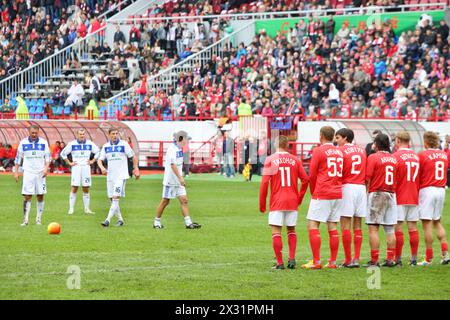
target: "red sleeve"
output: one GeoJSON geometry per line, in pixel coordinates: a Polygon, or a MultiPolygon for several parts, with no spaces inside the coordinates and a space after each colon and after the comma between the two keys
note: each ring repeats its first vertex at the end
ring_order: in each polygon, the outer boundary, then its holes
{"type": "Polygon", "coordinates": [[[263,175],[260,187],[259,205],[259,209],[262,214],[266,211],[266,200],[268,191],[268,187],[270,182],[271,177],[269,168],[271,163],[268,158],[265,161],[263,172],[263,175]]]}
{"type": "Polygon", "coordinates": [[[299,194],[299,205],[301,205],[303,199],[308,187],[309,182],[309,178],[305,171],[301,161],[299,159],[297,162],[298,167],[299,177],[301,181],[301,188],[299,194]]]}
{"type": "Polygon", "coordinates": [[[366,184],[369,183],[373,175],[375,162],[374,160],[374,156],[370,155],[367,160],[366,177],[366,184]]]}
{"type": "Polygon", "coordinates": [[[310,191],[311,195],[314,193],[317,177],[318,168],[320,160],[321,154],[316,150],[318,149],[314,149],[313,152],[311,161],[310,166],[309,179],[310,187],[310,191]]]}

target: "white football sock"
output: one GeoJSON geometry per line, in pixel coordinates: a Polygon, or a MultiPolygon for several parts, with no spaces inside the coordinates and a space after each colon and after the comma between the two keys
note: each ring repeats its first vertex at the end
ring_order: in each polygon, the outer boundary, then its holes
{"type": "Polygon", "coordinates": [[[75,205],[76,201],[76,193],[71,192],[69,196],[69,208],[70,210],[74,210],[75,205]]]}
{"type": "Polygon", "coordinates": [[[190,226],[188,225],[192,224],[192,221],[190,217],[191,216],[186,216],[185,218],[184,216],[184,221],[186,226],[190,226]]]}
{"type": "Polygon", "coordinates": [[[119,204],[119,200],[117,200],[117,207],[116,214],[118,218],[119,221],[123,221],[123,217],[122,217],[119,204]]]}
{"type": "Polygon", "coordinates": [[[154,225],[156,226],[160,226],[161,224],[161,218],[159,218],[155,217],[154,220],[154,225]]]}
{"type": "Polygon", "coordinates": [[[118,209],[119,200],[117,199],[112,199],[111,204],[111,206],[106,221],[110,222],[110,221],[115,214],[118,209]]]}
{"type": "Polygon", "coordinates": [[[41,202],[37,201],[36,204],[37,210],[37,214],[36,221],[41,221],[41,219],[44,209],[44,201],[41,202]]]}
{"type": "Polygon", "coordinates": [[[24,223],[28,223],[29,219],[29,215],[31,207],[31,201],[26,201],[25,199],[23,204],[24,218],[24,223]]]}
{"type": "Polygon", "coordinates": [[[83,201],[85,210],[89,209],[90,207],[89,208],[90,202],[90,193],[83,193],[83,201]]]}

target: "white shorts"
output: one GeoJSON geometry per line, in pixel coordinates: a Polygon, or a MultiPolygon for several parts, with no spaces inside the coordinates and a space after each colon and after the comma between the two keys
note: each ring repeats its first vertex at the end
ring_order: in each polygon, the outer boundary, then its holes
{"type": "Polygon", "coordinates": [[[311,199],[307,217],[308,220],[316,221],[325,223],[328,222],[339,222],[340,218],[338,211],[338,209],[341,205],[342,199],[325,200],[321,200],[311,199]]]}
{"type": "Polygon", "coordinates": [[[296,211],[272,211],[270,212],[269,213],[268,219],[269,221],[269,225],[280,226],[296,226],[298,212],[296,211]]]}
{"type": "Polygon", "coordinates": [[[23,176],[22,195],[42,195],[47,193],[46,186],[46,179],[47,178],[43,177],[43,173],[39,173],[37,174],[24,171],[23,176]]]}
{"type": "Polygon", "coordinates": [[[125,190],[126,180],[115,180],[117,181],[108,180],[107,183],[107,190],[108,196],[109,198],[118,197],[125,197],[125,190]]]}
{"type": "Polygon", "coordinates": [[[76,165],[78,166],[73,166],[71,170],[71,186],[73,186],[80,187],[78,186],[86,187],[90,187],[91,185],[91,170],[90,166],[86,165],[87,166],[80,166],[76,165]]]}
{"type": "Polygon", "coordinates": [[[365,185],[355,184],[344,184],[342,187],[342,194],[343,196],[341,204],[338,209],[338,213],[340,217],[356,217],[365,218],[367,211],[367,193],[365,185]]]}
{"type": "Polygon", "coordinates": [[[173,199],[177,198],[181,196],[185,196],[187,195],[186,190],[184,186],[163,186],[162,198],[165,199],[173,199]]]}
{"type": "Polygon", "coordinates": [[[397,217],[397,221],[406,221],[415,222],[419,220],[419,213],[418,206],[416,205],[397,205],[397,210],[398,214],[397,217]]]}
{"type": "Polygon", "coordinates": [[[439,187],[427,187],[419,190],[419,218],[422,220],[439,220],[441,217],[444,205],[445,199],[445,188],[439,187]]]}
{"type": "Polygon", "coordinates": [[[385,192],[379,191],[381,192],[373,192],[369,193],[368,202],[368,213],[366,217],[366,224],[385,225],[395,225],[397,222],[397,216],[398,212],[396,202],[396,197],[394,193],[385,192]]]}

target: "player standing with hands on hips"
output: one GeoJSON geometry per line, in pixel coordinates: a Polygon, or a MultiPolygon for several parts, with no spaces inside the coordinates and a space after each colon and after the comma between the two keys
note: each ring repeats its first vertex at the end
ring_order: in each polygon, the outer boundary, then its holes
{"type": "Polygon", "coordinates": [[[174,134],[174,142],[167,148],[165,159],[165,169],[164,174],[162,199],[156,211],[156,215],[154,219],[153,228],[157,229],[161,229],[164,227],[161,223],[161,217],[164,211],[171,199],[178,198],[180,203],[185,225],[187,229],[197,229],[202,226],[192,221],[189,213],[187,193],[185,187],[185,182],[182,176],[183,158],[183,148],[188,142],[189,137],[186,131],[179,131],[174,134]]]}
{"type": "Polygon", "coordinates": [[[29,136],[21,141],[18,147],[17,154],[15,161],[15,166],[14,177],[17,183],[19,179],[19,166],[23,160],[22,166],[23,170],[23,176],[22,195],[24,196],[23,211],[23,222],[20,226],[27,226],[29,222],[29,216],[32,196],[36,195],[37,201],[36,205],[37,209],[36,224],[41,226],[41,219],[44,209],[44,196],[47,192],[46,187],[46,178],[50,162],[50,151],[47,141],[39,137],[39,127],[35,125],[31,125],[29,128],[29,136]]]}
{"type": "Polygon", "coordinates": [[[296,253],[297,237],[295,228],[297,222],[298,208],[302,201],[308,186],[309,178],[306,173],[300,160],[295,156],[288,152],[288,138],[285,136],[279,136],[274,143],[277,148],[277,152],[265,159],[262,181],[260,186],[259,203],[259,208],[261,213],[265,213],[266,209],[266,199],[270,183],[270,201],[269,224],[272,230],[272,243],[277,262],[273,269],[285,269],[282,254],[282,238],[281,234],[282,226],[286,225],[289,249],[289,258],[287,267],[291,269],[296,268],[295,253],[296,253]],[[298,190],[298,180],[301,179],[301,191],[298,190]]]}
{"type": "Polygon", "coordinates": [[[108,132],[110,140],[102,146],[98,160],[98,164],[103,174],[107,174],[107,192],[111,202],[111,206],[107,217],[105,221],[100,224],[103,226],[108,227],[113,216],[118,216],[118,221],[116,226],[124,226],[124,221],[120,210],[119,203],[120,197],[125,197],[125,188],[126,180],[130,178],[128,171],[128,158],[133,158],[133,173],[136,179],[139,179],[140,175],[138,164],[138,160],[128,142],[120,139],[118,129],[114,128],[110,128],[108,132]],[[107,160],[108,169],[104,168],[103,161],[107,160]]]}
{"type": "Polygon", "coordinates": [[[95,213],[90,210],[90,196],[89,189],[91,185],[91,165],[97,160],[99,153],[99,148],[91,141],[86,139],[86,131],[83,129],[79,129],[77,133],[77,139],[70,142],[61,152],[61,156],[71,168],[71,192],[69,198],[69,208],[68,215],[73,214],[76,200],[76,194],[81,184],[83,192],[84,213],[91,214],[95,213]],[[67,158],[70,153],[72,156],[72,162],[67,158]],[[94,158],[90,161],[91,154],[94,154],[94,158]]]}

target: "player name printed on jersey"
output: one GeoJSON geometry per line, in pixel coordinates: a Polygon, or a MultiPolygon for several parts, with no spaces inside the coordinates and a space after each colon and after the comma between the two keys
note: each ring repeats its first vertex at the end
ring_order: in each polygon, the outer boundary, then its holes
{"type": "Polygon", "coordinates": [[[344,162],[342,176],[342,184],[365,184],[366,160],[366,153],[364,148],[351,144],[346,144],[339,148],[343,153],[344,162]]]}
{"type": "Polygon", "coordinates": [[[342,151],[331,143],[325,143],[319,147],[315,148],[313,152],[310,168],[310,187],[312,194],[312,199],[319,200],[325,200],[342,199],[342,182],[343,160],[343,155],[342,151]]]}
{"type": "Polygon", "coordinates": [[[378,191],[391,192],[391,193],[395,192],[396,184],[395,184],[397,173],[397,168],[398,162],[396,158],[388,152],[381,151],[376,153],[369,156],[367,161],[366,180],[370,180],[369,193],[378,191]]]}
{"type": "Polygon", "coordinates": [[[394,155],[398,161],[397,176],[396,193],[397,205],[418,205],[419,175],[419,167],[420,169],[419,159],[418,155],[410,149],[404,148],[400,148],[394,155]]]}
{"type": "Polygon", "coordinates": [[[445,151],[434,149],[427,149],[419,154],[420,164],[420,189],[431,186],[438,187],[445,187],[447,179],[448,161],[448,157],[445,151]]]}
{"type": "Polygon", "coordinates": [[[262,181],[260,191],[260,208],[265,208],[265,204],[267,193],[269,182],[270,184],[270,211],[287,210],[297,210],[300,199],[302,199],[306,191],[309,179],[300,160],[293,155],[286,152],[278,152],[266,158],[265,162],[262,181]],[[302,182],[302,188],[300,192],[298,190],[298,179],[300,178],[302,182]]]}

